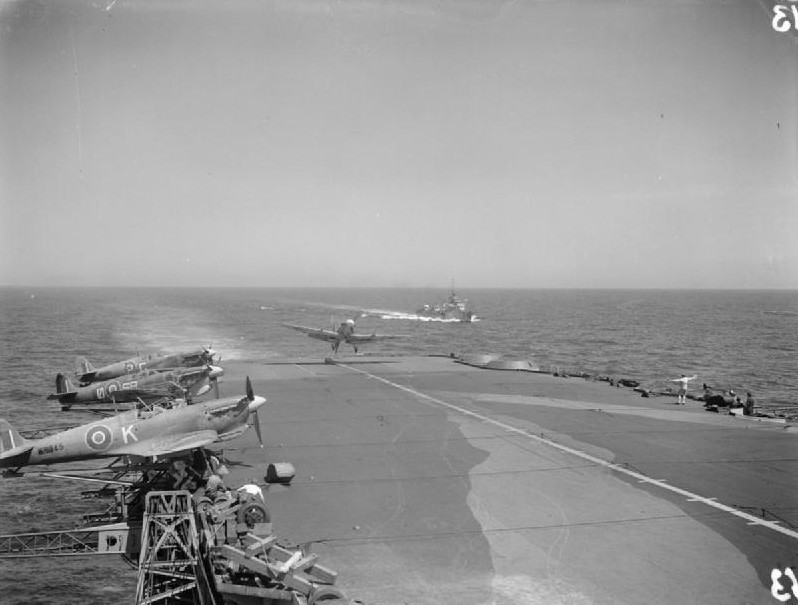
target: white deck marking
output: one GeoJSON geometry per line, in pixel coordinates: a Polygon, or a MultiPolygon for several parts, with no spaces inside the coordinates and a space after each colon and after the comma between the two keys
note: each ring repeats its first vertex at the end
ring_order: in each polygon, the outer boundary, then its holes
{"type": "Polygon", "coordinates": [[[299,364],[294,364],[296,367],[311,375],[312,376],[316,377],[319,375],[315,373],[299,364]]]}
{"type": "Polygon", "coordinates": [[[636,479],[640,482],[654,484],[661,488],[683,496],[689,501],[702,503],[746,520],[748,525],[759,525],[788,536],[794,539],[798,539],[798,532],[781,526],[774,522],[758,518],[750,514],[719,502],[714,498],[707,498],[683,489],[668,484],[663,480],[653,479],[645,475],[581,451],[561,444],[547,438],[493,419],[489,417],[441,400],[409,387],[399,384],[357,368],[338,362],[337,365],[354,372],[373,378],[393,387],[411,394],[419,398],[455,411],[466,416],[492,425],[511,433],[517,434],[566,452],[636,479]]]}

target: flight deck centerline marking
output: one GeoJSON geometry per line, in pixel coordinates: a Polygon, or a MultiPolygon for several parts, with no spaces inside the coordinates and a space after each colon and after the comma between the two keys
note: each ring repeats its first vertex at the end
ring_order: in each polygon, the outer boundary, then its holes
{"type": "Polygon", "coordinates": [[[387,379],[343,363],[338,362],[337,365],[349,370],[372,378],[422,399],[455,411],[461,414],[495,426],[508,432],[518,434],[589,461],[604,467],[637,479],[640,483],[650,483],[668,491],[682,495],[689,501],[695,501],[731,514],[746,520],[748,525],[760,525],[798,540],[798,532],[781,526],[773,522],[758,518],[750,514],[719,502],[713,498],[707,498],[681,488],[668,484],[663,480],[653,479],[645,475],[571,447],[563,445],[547,438],[516,427],[511,425],[436,398],[414,389],[391,381],[387,379]]]}

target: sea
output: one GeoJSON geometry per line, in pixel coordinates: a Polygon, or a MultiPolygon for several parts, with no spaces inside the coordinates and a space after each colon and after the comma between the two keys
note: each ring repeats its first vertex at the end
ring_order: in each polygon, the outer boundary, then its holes
{"type": "MultiPolygon", "coordinates": [[[[475,322],[430,321],[415,312],[423,304],[444,301],[449,294],[446,288],[52,288],[0,287],[0,415],[19,430],[73,426],[96,418],[85,412],[64,412],[46,396],[54,391],[57,372],[73,372],[75,356],[86,356],[96,367],[144,353],[188,350],[210,345],[221,354],[221,367],[229,360],[277,361],[299,357],[324,357],[332,355],[328,345],[281,326],[286,323],[329,329],[348,318],[357,318],[356,332],[400,335],[404,338],[362,346],[362,355],[457,355],[479,353],[529,360],[543,370],[631,379],[655,390],[675,385],[668,379],[697,374],[693,389],[704,384],[741,393],[751,390],[759,407],[774,410],[798,411],[798,290],[624,290],[464,289],[459,293],[478,316],[475,322]]],[[[133,603],[136,585],[136,572],[118,557],[108,556],[0,560],[0,601],[4,604],[133,603]]],[[[0,534],[74,529],[84,514],[98,511],[102,503],[80,496],[87,486],[63,479],[27,477],[0,480],[0,534]]],[[[342,354],[353,354],[344,344],[342,354]]]]}

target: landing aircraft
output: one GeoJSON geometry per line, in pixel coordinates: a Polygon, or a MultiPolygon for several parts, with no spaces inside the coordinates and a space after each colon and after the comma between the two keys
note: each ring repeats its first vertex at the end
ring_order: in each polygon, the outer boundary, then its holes
{"type": "Polygon", "coordinates": [[[187,352],[171,354],[153,354],[136,357],[104,366],[100,368],[94,368],[86,358],[80,356],[76,360],[76,369],[75,376],[83,384],[108,380],[146,370],[160,370],[189,367],[197,367],[213,363],[217,352],[210,347],[203,347],[198,350],[187,352]]]}
{"type": "Polygon", "coordinates": [[[316,329],[304,326],[291,324],[280,324],[286,327],[301,332],[312,338],[324,341],[329,342],[334,353],[337,354],[340,346],[343,342],[352,346],[356,355],[358,351],[358,345],[363,343],[389,339],[403,338],[402,336],[394,335],[384,335],[375,333],[368,335],[355,333],[355,320],[350,318],[343,322],[334,330],[329,330],[320,328],[316,329]]]}
{"type": "Polygon", "coordinates": [[[211,383],[224,373],[223,368],[207,365],[199,368],[180,368],[167,371],[147,370],[84,386],[76,386],[69,377],[60,373],[56,377],[56,393],[49,395],[47,399],[56,399],[66,408],[76,404],[86,404],[116,402],[149,401],[171,395],[176,396],[183,396],[184,392],[190,397],[198,397],[208,392],[211,388],[211,383]]]}
{"type": "Polygon", "coordinates": [[[158,457],[198,448],[217,442],[233,439],[243,434],[249,427],[247,422],[251,413],[254,417],[254,424],[259,443],[263,446],[256,410],[266,402],[265,398],[254,395],[249,376],[246,381],[246,395],[241,398],[231,397],[169,409],[129,410],[113,416],[76,427],[36,440],[25,439],[4,419],[0,419],[0,468],[12,470],[5,474],[14,474],[21,467],[31,465],[49,465],[59,463],[100,458],[129,456],[138,457],[158,457]]]}

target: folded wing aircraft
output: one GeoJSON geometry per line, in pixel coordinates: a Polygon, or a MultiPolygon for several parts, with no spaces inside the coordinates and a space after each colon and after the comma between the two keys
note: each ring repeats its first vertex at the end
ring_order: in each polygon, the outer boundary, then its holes
{"type": "Polygon", "coordinates": [[[167,396],[182,397],[186,393],[193,398],[206,394],[224,370],[220,367],[207,365],[202,367],[178,368],[166,371],[146,370],[137,373],[77,387],[68,376],[59,373],[56,378],[56,393],[49,395],[47,399],[56,399],[66,408],[76,404],[87,404],[112,402],[151,401],[167,396]]]}
{"type": "Polygon", "coordinates": [[[217,352],[210,347],[202,347],[197,350],[171,354],[152,354],[140,356],[96,368],[84,357],[77,357],[75,375],[81,384],[103,381],[149,370],[163,370],[177,368],[197,367],[212,364],[217,352]]]}

